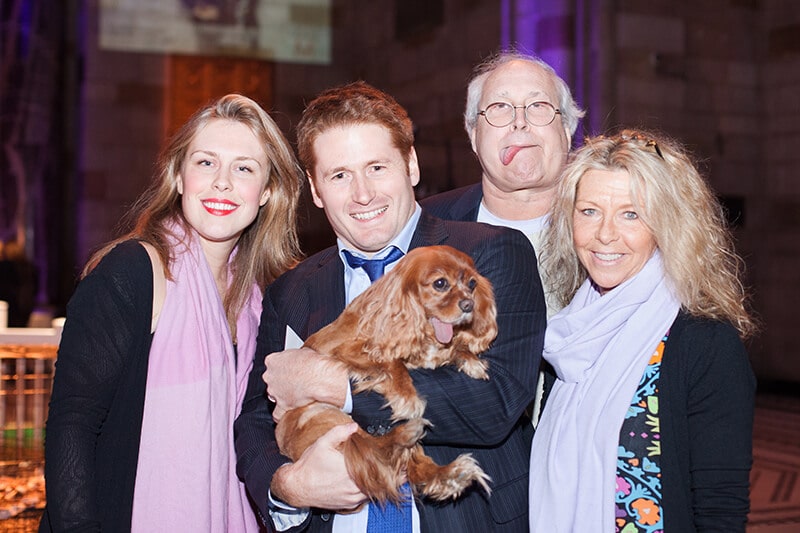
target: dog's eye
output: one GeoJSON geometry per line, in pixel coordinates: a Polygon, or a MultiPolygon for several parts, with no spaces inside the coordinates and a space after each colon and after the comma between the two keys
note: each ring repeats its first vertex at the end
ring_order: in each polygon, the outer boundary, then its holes
{"type": "Polygon", "coordinates": [[[473,291],[477,285],[477,280],[473,278],[471,279],[470,279],[468,283],[468,287],[470,291],[473,291]]]}
{"type": "Polygon", "coordinates": [[[444,278],[439,278],[434,281],[432,285],[433,285],[434,289],[441,292],[445,291],[449,288],[449,284],[447,280],[444,278]]]}

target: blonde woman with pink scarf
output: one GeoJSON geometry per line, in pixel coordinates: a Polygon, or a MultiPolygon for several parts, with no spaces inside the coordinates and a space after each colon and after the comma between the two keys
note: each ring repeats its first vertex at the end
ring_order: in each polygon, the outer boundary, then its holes
{"type": "Polygon", "coordinates": [[[171,139],[162,153],[154,183],[132,209],[133,230],[102,248],[90,259],[69,305],[57,362],[47,427],[45,475],[48,501],[39,531],[229,532],[258,532],[260,524],[234,468],[233,423],[239,412],[253,358],[263,290],[278,275],[295,264],[300,255],[294,222],[303,177],[287,141],[267,113],[250,98],[229,94],[197,112],[171,139]]]}
{"type": "Polygon", "coordinates": [[[744,533],[749,504],[749,476],[752,460],[752,426],[755,381],[742,340],[754,331],[740,279],[740,258],[736,255],[717,200],[680,145],[662,136],[628,129],[614,136],[590,138],[573,156],[562,175],[544,251],[544,267],[566,307],[547,322],[543,357],[554,366],[557,376],[532,443],[530,478],[530,528],[533,533],[678,533],[719,531],[744,533]]]}

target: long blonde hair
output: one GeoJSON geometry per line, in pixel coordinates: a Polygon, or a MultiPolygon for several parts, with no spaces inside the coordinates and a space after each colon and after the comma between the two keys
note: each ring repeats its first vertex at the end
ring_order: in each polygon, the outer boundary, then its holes
{"type": "Polygon", "coordinates": [[[151,244],[157,251],[164,267],[165,276],[170,279],[171,250],[167,239],[171,223],[180,224],[188,234],[190,228],[183,214],[177,185],[189,146],[199,131],[211,120],[220,119],[238,122],[248,127],[261,142],[270,164],[266,188],[270,193],[268,202],[260,208],[255,221],[244,230],[237,243],[237,249],[232,265],[232,281],[223,301],[231,331],[235,331],[236,320],[251,292],[254,281],[262,289],[282,273],[296,264],[301,255],[296,226],[296,214],[303,181],[303,176],[289,144],[273,120],[254,100],[237,94],[229,94],[199,110],[171,137],[159,157],[158,168],[152,184],[139,198],[126,216],[126,220],[133,221],[133,229],[105,245],[90,258],[82,273],[85,277],[109,251],[120,242],[131,239],[137,239],[151,244]]]}
{"type": "Polygon", "coordinates": [[[663,257],[665,271],[684,309],[692,315],[730,321],[744,339],[754,333],[756,326],[747,309],[747,295],[741,281],[743,262],[735,252],[731,235],[727,227],[722,207],[682,146],[666,136],[642,130],[627,129],[615,135],[590,138],[574,154],[562,174],[542,252],[543,267],[552,288],[562,304],[567,304],[588,275],[576,254],[573,244],[573,216],[578,186],[583,175],[589,170],[626,171],[631,178],[631,193],[642,220],[652,233],[663,257]]]}

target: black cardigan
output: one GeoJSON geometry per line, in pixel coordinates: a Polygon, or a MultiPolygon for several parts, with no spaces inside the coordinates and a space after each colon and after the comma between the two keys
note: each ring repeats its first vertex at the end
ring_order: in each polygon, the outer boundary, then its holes
{"type": "Polygon", "coordinates": [[[141,430],[149,352],[152,338],[150,334],[153,292],[152,266],[147,252],[137,241],[127,241],[115,247],[78,286],[67,307],[67,318],[60,343],[46,429],[45,464],[47,503],[39,531],[130,531],[132,505],[141,430]]]}
{"type": "Polygon", "coordinates": [[[665,533],[716,532],[744,532],[749,506],[749,475],[752,462],[752,433],[755,387],[755,380],[746,351],[735,329],[727,323],[695,318],[681,312],[671,327],[662,361],[660,383],[660,410],[662,453],[662,499],[665,533]]]}

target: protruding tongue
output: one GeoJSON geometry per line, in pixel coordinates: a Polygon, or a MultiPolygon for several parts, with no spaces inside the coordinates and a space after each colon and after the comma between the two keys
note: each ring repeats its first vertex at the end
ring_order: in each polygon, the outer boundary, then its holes
{"type": "Polygon", "coordinates": [[[453,336],[453,328],[452,324],[447,323],[443,322],[433,316],[430,320],[435,332],[436,339],[443,344],[448,344],[452,340],[453,336]]]}
{"type": "Polygon", "coordinates": [[[509,165],[518,152],[522,150],[525,146],[519,146],[513,145],[515,146],[510,146],[504,149],[501,154],[501,161],[503,165],[509,165]]]}

